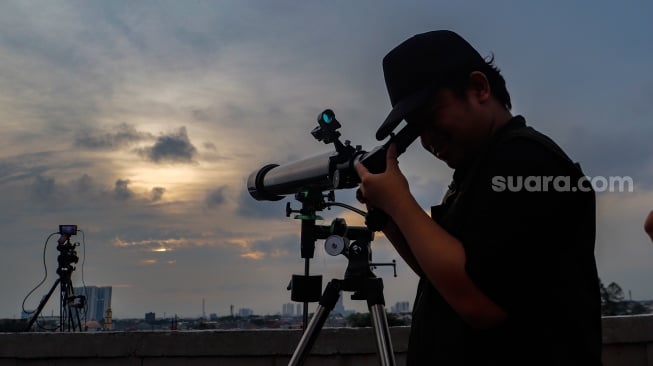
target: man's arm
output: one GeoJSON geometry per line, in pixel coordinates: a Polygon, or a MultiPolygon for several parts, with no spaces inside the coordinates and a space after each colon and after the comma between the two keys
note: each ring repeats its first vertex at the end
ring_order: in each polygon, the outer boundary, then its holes
{"type": "Polygon", "coordinates": [[[387,153],[386,172],[379,174],[372,174],[360,163],[356,167],[361,180],[361,192],[369,204],[382,210],[390,216],[405,239],[407,246],[424,274],[452,307],[467,323],[476,328],[488,328],[501,324],[507,317],[506,312],[502,309],[480,290],[469,277],[465,269],[466,255],[461,242],[450,234],[428,216],[418,204],[410,192],[407,181],[398,167],[396,149],[393,144],[387,153]]]}
{"type": "MultiPolygon", "coordinates": [[[[423,273],[404,237],[394,221],[389,219],[382,230],[383,233],[393,246],[397,252],[416,274],[421,277],[423,273]]],[[[361,203],[366,204],[368,210],[373,207],[366,203],[366,201],[362,194],[360,188],[356,193],[357,200],[361,203]]]]}
{"type": "Polygon", "coordinates": [[[423,272],[413,254],[405,238],[394,221],[389,220],[384,229],[383,228],[383,232],[398,253],[415,273],[419,276],[423,276],[423,272]]]}

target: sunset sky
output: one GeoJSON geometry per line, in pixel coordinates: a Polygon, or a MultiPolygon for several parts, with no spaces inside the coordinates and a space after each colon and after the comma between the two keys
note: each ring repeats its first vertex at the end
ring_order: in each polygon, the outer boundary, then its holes
{"type": "MultiPolygon", "coordinates": [[[[73,238],[86,244],[78,249],[80,262],[72,277],[76,286],[82,286],[81,256],[85,252],[83,278],[85,285],[113,286],[112,311],[116,318],[143,317],[146,312],[199,316],[205,299],[207,314],[229,315],[229,306],[253,309],[257,314],[276,314],[291,297],[286,288],[292,274],[303,273],[299,242],[300,221],[285,217],[285,202],[300,207],[292,197],[275,203],[254,201],[244,189],[247,176],[267,163],[286,163],[332,149],[311,137],[318,112],[331,107],[342,124],[342,137],[369,150],[377,144],[374,133],[390,110],[380,60],[390,49],[414,34],[436,29],[454,29],[486,56],[493,54],[507,81],[516,114],[525,115],[528,123],[557,141],[590,177],[632,177],[634,191],[598,193],[596,256],[602,281],[618,283],[636,299],[653,299],[653,245],[642,229],[644,219],[653,206],[653,90],[652,3],[648,1],[525,2],[515,1],[217,1],[42,1],[4,1],[0,3],[0,208],[1,249],[0,317],[19,317],[24,296],[44,278],[43,251],[46,238],[62,224],[76,224],[85,232],[73,238]]],[[[419,202],[426,209],[440,200],[453,171],[414,144],[399,161],[419,202]]],[[[413,301],[417,279],[381,235],[373,243],[374,261],[398,260],[397,279],[387,267],[375,271],[384,279],[387,308],[399,301],[413,301]]],[[[327,255],[318,241],[311,271],[328,279],[343,277],[347,259],[327,255]]],[[[46,249],[47,280],[27,301],[26,307],[33,310],[56,279],[56,235],[46,249]]],[[[327,225],[334,217],[345,217],[351,225],[362,225],[362,219],[337,207],[321,213],[327,225]]],[[[353,190],[336,191],[337,200],[363,208],[353,200],[353,190]]],[[[365,304],[345,297],[345,307],[365,310],[365,304]]],[[[43,313],[59,312],[55,298],[43,313]]]]}

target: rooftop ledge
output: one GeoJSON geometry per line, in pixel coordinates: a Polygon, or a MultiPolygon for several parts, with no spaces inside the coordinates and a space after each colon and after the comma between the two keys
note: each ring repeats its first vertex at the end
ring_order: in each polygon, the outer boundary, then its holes
{"type": "MultiPolygon", "coordinates": [[[[155,331],[76,333],[0,333],[0,366],[11,365],[34,365],[55,364],[94,365],[100,363],[104,365],[171,365],[175,364],[202,365],[214,364],[227,365],[282,365],[288,362],[301,336],[301,330],[207,330],[203,331],[155,331]]],[[[653,315],[635,316],[603,317],[603,361],[605,366],[620,365],[638,366],[643,365],[653,365],[653,315]]],[[[321,365],[377,364],[374,331],[370,328],[324,328],[320,333],[307,363],[321,365]]],[[[409,327],[391,327],[390,331],[396,358],[399,364],[404,363],[409,327]]]]}

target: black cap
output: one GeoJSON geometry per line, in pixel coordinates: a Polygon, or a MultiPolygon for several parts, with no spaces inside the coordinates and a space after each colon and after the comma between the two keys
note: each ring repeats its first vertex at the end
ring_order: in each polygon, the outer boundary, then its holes
{"type": "Polygon", "coordinates": [[[485,61],[475,49],[465,40],[454,32],[446,30],[438,30],[416,35],[405,41],[388,53],[383,60],[384,75],[388,92],[393,109],[376,133],[377,140],[384,140],[408,114],[420,107],[441,87],[441,81],[450,74],[455,72],[472,71],[476,68],[484,65],[485,61]]]}

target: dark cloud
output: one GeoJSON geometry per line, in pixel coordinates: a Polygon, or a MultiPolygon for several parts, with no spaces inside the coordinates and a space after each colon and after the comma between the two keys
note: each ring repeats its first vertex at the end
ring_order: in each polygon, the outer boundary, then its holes
{"type": "Polygon", "coordinates": [[[198,154],[196,147],[190,141],[185,127],[181,127],[178,131],[158,137],[156,143],[152,146],[137,151],[148,160],[157,163],[193,163],[198,154]]]}
{"type": "Polygon", "coordinates": [[[166,190],[164,187],[154,187],[151,192],[151,200],[155,202],[161,200],[166,190]]]}
{"type": "Polygon", "coordinates": [[[31,185],[31,194],[33,199],[40,200],[47,200],[51,199],[54,195],[55,189],[55,178],[45,177],[41,175],[37,175],[31,185]]]}
{"type": "Polygon", "coordinates": [[[214,143],[210,142],[204,142],[203,145],[204,148],[208,150],[211,150],[216,151],[217,149],[216,145],[214,143]]]}
{"type": "Polygon", "coordinates": [[[208,208],[216,208],[222,205],[226,200],[225,191],[227,186],[223,186],[216,189],[209,191],[205,199],[205,202],[208,208]]]}
{"type": "Polygon", "coordinates": [[[75,192],[83,195],[92,191],[95,184],[92,178],[88,174],[84,174],[79,178],[71,181],[71,185],[75,192]]]}
{"type": "Polygon", "coordinates": [[[153,139],[153,135],[145,132],[139,132],[134,126],[124,123],[114,127],[109,131],[83,131],[76,134],[74,138],[75,146],[92,150],[114,150],[132,145],[141,141],[153,139]]]}
{"type": "Polygon", "coordinates": [[[238,206],[236,211],[238,215],[247,218],[260,218],[273,219],[285,217],[285,200],[277,201],[258,201],[251,197],[246,187],[243,187],[239,192],[237,199],[238,206]]]}
{"type": "Polygon", "coordinates": [[[297,234],[292,234],[265,240],[254,241],[250,246],[250,250],[265,253],[266,258],[275,257],[277,261],[284,260],[294,260],[300,256],[300,238],[297,234]]]}
{"type": "Polygon", "coordinates": [[[0,157],[0,185],[19,183],[27,186],[38,176],[51,176],[54,170],[64,170],[72,166],[78,167],[86,163],[79,161],[72,162],[64,157],[58,151],[49,150],[45,151],[32,152],[15,155],[0,157]],[[59,163],[55,168],[53,162],[59,163]]]}
{"type": "Polygon", "coordinates": [[[130,180],[126,179],[127,180],[119,179],[115,182],[115,187],[113,193],[115,199],[122,201],[127,200],[134,196],[134,192],[128,187],[130,180]]]}

